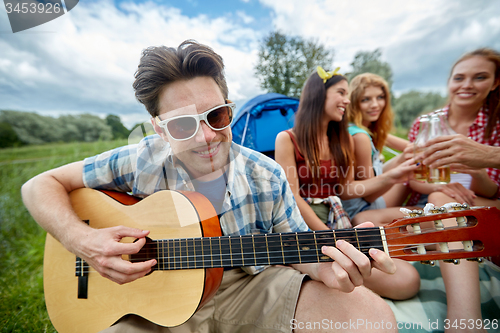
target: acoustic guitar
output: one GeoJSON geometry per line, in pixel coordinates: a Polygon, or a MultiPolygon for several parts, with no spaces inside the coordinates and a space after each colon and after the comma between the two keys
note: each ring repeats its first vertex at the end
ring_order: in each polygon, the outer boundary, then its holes
{"type": "MultiPolygon", "coordinates": [[[[121,225],[150,230],[146,243],[140,252],[134,255],[124,255],[123,260],[142,261],[154,258],[158,261],[149,275],[126,284],[119,285],[103,277],[84,261],[66,250],[61,244],[48,234],[46,240],[44,262],[44,290],[47,309],[52,322],[57,332],[97,332],[110,326],[125,314],[137,314],[159,325],[171,327],[184,323],[215,294],[220,284],[225,267],[324,262],[333,260],[321,253],[321,246],[326,245],[334,246],[336,240],[344,239],[366,254],[371,247],[386,251],[391,257],[412,261],[454,260],[461,258],[476,258],[500,255],[500,242],[498,238],[498,226],[500,222],[500,211],[495,208],[484,208],[460,210],[432,215],[398,219],[384,227],[362,228],[328,231],[265,234],[238,236],[223,236],[212,204],[202,195],[195,192],[160,191],[140,201],[126,194],[88,189],[84,188],[70,193],[73,208],[80,218],[94,228],[103,228],[121,225]],[[456,227],[442,228],[439,221],[446,218],[454,218],[459,222],[456,227]],[[463,241],[463,249],[455,250],[448,249],[447,242],[463,241]],[[434,221],[436,228],[421,227],[420,223],[434,221]],[[430,251],[428,245],[438,244],[430,251]]],[[[134,242],[133,238],[124,238],[121,242],[134,242]]]]}

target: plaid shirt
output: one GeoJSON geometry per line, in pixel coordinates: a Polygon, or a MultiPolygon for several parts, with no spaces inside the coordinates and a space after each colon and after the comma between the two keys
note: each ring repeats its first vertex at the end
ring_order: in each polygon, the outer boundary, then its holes
{"type": "MultiPolygon", "coordinates": [[[[500,145],[500,121],[497,121],[496,125],[493,130],[489,139],[484,138],[484,131],[488,120],[489,112],[481,107],[475,120],[468,129],[468,137],[473,140],[481,144],[499,147],[500,145]]],[[[418,134],[420,123],[418,117],[413,124],[408,135],[409,142],[414,142],[418,134]]],[[[493,168],[486,168],[487,172],[491,180],[500,186],[500,170],[493,168]]],[[[441,110],[443,110],[447,117],[449,109],[449,106],[447,106],[441,110]]],[[[416,202],[412,199],[409,204],[413,204],[416,202]]]]}
{"type": "MultiPolygon", "coordinates": [[[[283,170],[276,162],[262,154],[238,145],[232,142],[229,156],[230,160],[226,192],[221,214],[220,224],[224,235],[235,236],[260,233],[283,232],[297,232],[310,230],[301,216],[283,170]]],[[[127,192],[131,192],[135,196],[143,198],[158,191],[167,189],[167,180],[169,189],[195,191],[189,176],[180,163],[176,162],[169,145],[156,134],[145,138],[138,144],[121,147],[84,160],[83,180],[86,187],[127,192]]],[[[250,274],[255,274],[265,269],[262,265],[257,267],[243,267],[250,274]]]]}

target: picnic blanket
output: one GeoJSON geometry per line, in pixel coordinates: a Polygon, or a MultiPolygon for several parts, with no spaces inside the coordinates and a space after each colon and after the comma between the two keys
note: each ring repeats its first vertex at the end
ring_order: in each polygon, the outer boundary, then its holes
{"type": "MultiPolygon", "coordinates": [[[[447,312],[445,288],[438,265],[434,266],[424,265],[419,262],[413,263],[421,277],[421,287],[419,293],[411,299],[403,301],[398,301],[386,300],[394,312],[398,323],[399,332],[406,333],[406,332],[429,333],[427,332],[439,333],[444,332],[445,321],[447,312]]],[[[482,262],[479,269],[481,296],[481,307],[483,318],[483,323],[473,323],[465,322],[466,325],[478,325],[482,324],[489,332],[500,332],[500,268],[489,261],[482,262]]],[[[454,325],[461,325],[458,322],[454,325]]],[[[470,327],[476,328],[477,326],[470,327]]]]}

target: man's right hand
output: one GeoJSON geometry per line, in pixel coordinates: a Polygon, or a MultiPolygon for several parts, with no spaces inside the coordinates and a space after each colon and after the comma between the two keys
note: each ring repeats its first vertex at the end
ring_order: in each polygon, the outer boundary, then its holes
{"type": "Polygon", "coordinates": [[[148,274],[156,263],[155,259],[142,262],[137,262],[133,263],[126,260],[122,259],[122,255],[137,254],[146,242],[145,238],[149,233],[149,231],[121,226],[100,229],[86,228],[85,235],[79,235],[79,239],[72,241],[70,246],[66,246],[69,250],[86,261],[91,266],[102,276],[107,278],[119,284],[131,282],[148,274]],[[132,243],[121,243],[120,240],[126,237],[130,237],[138,240],[132,243]]]}

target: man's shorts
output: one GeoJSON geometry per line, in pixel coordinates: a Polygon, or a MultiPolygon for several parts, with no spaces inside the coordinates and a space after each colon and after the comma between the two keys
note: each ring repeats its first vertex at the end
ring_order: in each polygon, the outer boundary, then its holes
{"type": "Polygon", "coordinates": [[[231,333],[236,332],[291,332],[291,321],[294,317],[297,302],[301,286],[305,275],[290,267],[273,266],[256,275],[249,275],[239,268],[225,271],[221,285],[214,298],[185,323],[177,327],[167,328],[156,325],[136,315],[129,315],[123,318],[116,324],[101,332],[106,333],[153,332],[170,332],[174,333],[203,332],[231,333]]]}

